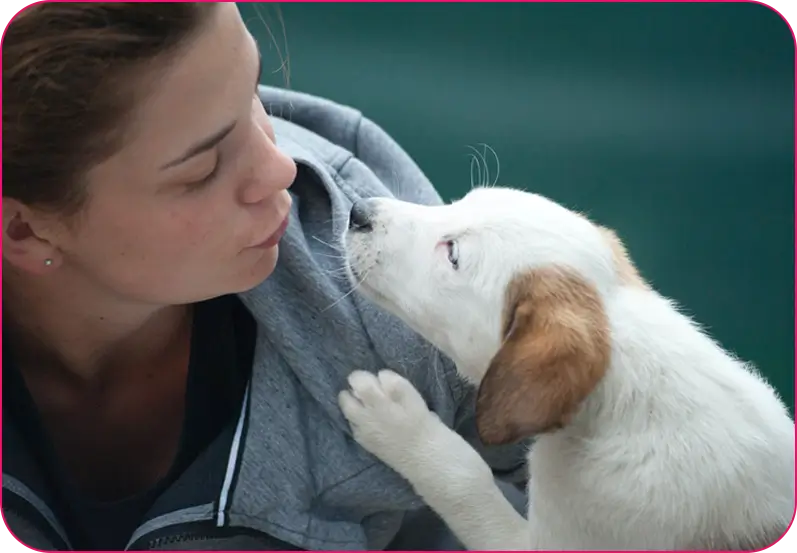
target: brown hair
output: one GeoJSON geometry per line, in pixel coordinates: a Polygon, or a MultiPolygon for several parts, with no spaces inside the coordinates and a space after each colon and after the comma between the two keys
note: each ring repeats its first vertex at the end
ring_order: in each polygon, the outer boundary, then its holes
{"type": "Polygon", "coordinates": [[[137,80],[155,58],[173,53],[196,33],[209,18],[214,3],[77,3],[47,2],[33,5],[20,12],[10,23],[2,42],[2,163],[3,197],[13,198],[27,205],[73,214],[83,206],[87,195],[81,179],[89,169],[118,150],[127,121],[142,86],[137,80]]]}

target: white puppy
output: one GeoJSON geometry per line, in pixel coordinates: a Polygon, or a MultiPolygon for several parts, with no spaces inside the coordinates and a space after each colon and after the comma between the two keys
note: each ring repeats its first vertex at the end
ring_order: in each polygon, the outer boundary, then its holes
{"type": "Polygon", "coordinates": [[[483,443],[501,444],[537,436],[529,454],[528,521],[517,514],[496,487],[490,469],[474,449],[435,416],[409,381],[388,370],[376,375],[355,370],[339,401],[359,443],[408,480],[426,503],[439,514],[469,550],[761,549],[777,541],[789,527],[794,511],[794,424],[779,397],[758,373],[720,347],[672,303],[643,282],[614,233],[541,196],[512,189],[492,188],[472,190],[465,198],[446,206],[424,207],[386,198],[357,202],[344,243],[351,277],[364,295],[401,318],[451,358],[464,378],[479,387],[476,408],[478,430],[483,443]]]}

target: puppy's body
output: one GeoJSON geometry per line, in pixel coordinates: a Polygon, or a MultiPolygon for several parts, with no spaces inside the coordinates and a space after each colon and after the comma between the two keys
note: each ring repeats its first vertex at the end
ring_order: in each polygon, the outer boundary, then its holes
{"type": "Polygon", "coordinates": [[[548,537],[534,542],[535,548],[600,549],[738,550],[763,548],[775,542],[786,532],[794,511],[794,426],[770,387],[745,365],[732,358],[659,295],[641,288],[620,289],[606,305],[612,339],[612,359],[608,370],[567,427],[538,438],[529,457],[531,512],[536,535],[548,537]]]}
{"type": "Polygon", "coordinates": [[[356,206],[345,242],[352,278],[360,283],[362,292],[401,318],[450,356],[463,376],[479,388],[476,410],[479,433],[486,443],[504,443],[537,435],[528,457],[530,475],[528,521],[521,519],[495,487],[489,468],[474,449],[432,414],[410,383],[389,371],[374,375],[355,371],[350,378],[351,390],[341,393],[341,406],[361,444],[405,477],[469,549],[762,549],[786,532],[794,511],[794,423],[772,388],[755,372],[729,354],[640,278],[615,234],[542,197],[510,189],[478,189],[449,206],[421,207],[379,198],[356,206]]]}

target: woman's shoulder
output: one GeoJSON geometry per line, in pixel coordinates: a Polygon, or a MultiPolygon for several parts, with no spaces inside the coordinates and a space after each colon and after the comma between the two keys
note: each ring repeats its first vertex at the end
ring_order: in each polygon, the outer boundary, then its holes
{"type": "Polygon", "coordinates": [[[315,166],[317,170],[333,173],[336,181],[345,185],[347,194],[354,197],[383,196],[387,193],[403,200],[423,204],[438,204],[443,202],[435,188],[409,154],[379,125],[355,108],[319,96],[292,90],[261,86],[259,92],[261,100],[272,119],[279,146],[298,161],[315,166]]]}
{"type": "Polygon", "coordinates": [[[354,154],[357,147],[357,135],[363,115],[360,111],[353,108],[326,98],[298,91],[261,85],[259,89],[260,98],[268,114],[273,118],[290,123],[293,126],[308,131],[327,142],[329,146],[335,146],[354,154]]]}

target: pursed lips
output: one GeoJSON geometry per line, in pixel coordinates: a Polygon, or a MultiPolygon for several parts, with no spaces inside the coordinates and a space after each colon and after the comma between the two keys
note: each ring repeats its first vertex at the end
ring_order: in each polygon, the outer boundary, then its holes
{"type": "Polygon", "coordinates": [[[252,248],[267,249],[276,245],[282,237],[287,229],[290,219],[290,215],[288,212],[282,220],[280,224],[271,235],[261,242],[249,247],[252,248]]]}

